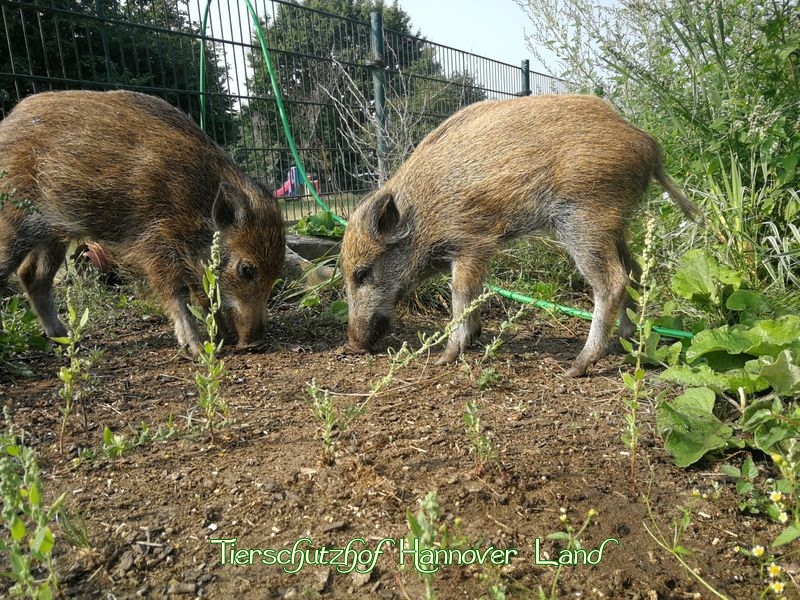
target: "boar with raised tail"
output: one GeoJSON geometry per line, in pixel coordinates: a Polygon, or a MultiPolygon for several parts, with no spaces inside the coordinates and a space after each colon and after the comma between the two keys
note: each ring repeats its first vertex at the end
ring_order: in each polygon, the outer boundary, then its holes
{"type": "Polygon", "coordinates": [[[285,241],[281,213],[270,193],[245,175],[226,154],[186,114],[155,97],[126,91],[99,92],[68,91],[37,94],[22,100],[0,124],[0,192],[8,197],[0,214],[0,290],[15,271],[48,337],[63,337],[67,332],[58,317],[52,295],[53,278],[63,261],[70,240],[93,240],[108,249],[120,265],[141,273],[173,322],[178,343],[196,353],[204,337],[187,307],[190,299],[207,308],[207,300],[202,289],[202,262],[209,262],[213,233],[220,230],[222,263],[220,281],[223,309],[219,320],[224,339],[246,345],[258,344],[264,333],[264,309],[273,283],[282,268],[285,241]]]}
{"type": "MultiPolygon", "coordinates": [[[[661,148],[653,138],[621,118],[608,103],[592,96],[541,96],[475,103],[455,114],[430,133],[384,186],[361,202],[350,218],[343,242],[341,261],[349,305],[348,349],[355,352],[373,351],[391,325],[395,307],[423,278],[450,269],[452,276],[452,315],[457,319],[482,290],[488,262],[505,242],[539,230],[548,230],[562,241],[594,292],[594,314],[586,345],[565,375],[583,376],[590,365],[602,356],[617,314],[620,318],[620,337],[630,337],[635,329],[625,309],[635,307],[626,288],[641,272],[624,239],[628,217],[653,178],[660,184],[688,217],[697,211],[665,173],[661,148]]],[[[473,312],[455,328],[438,363],[452,362],[481,334],[478,313],[473,312]]]]}

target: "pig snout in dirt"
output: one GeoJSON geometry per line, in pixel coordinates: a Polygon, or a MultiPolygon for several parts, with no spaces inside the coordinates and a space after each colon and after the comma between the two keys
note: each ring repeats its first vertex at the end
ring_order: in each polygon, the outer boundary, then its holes
{"type": "Polygon", "coordinates": [[[214,231],[220,231],[221,263],[219,281],[222,301],[221,330],[226,338],[247,345],[258,343],[264,336],[264,310],[273,283],[283,266],[285,240],[282,217],[276,201],[266,189],[246,176],[222,149],[200,130],[186,114],[155,97],[126,91],[99,92],[65,91],[38,94],[22,100],[0,124],[0,191],[11,198],[0,212],[0,289],[15,271],[48,337],[63,337],[67,331],[58,317],[52,294],[53,279],[62,262],[69,241],[92,240],[107,248],[119,266],[140,273],[173,322],[177,341],[197,354],[204,336],[187,306],[191,301],[207,310],[209,304],[202,287],[203,263],[208,263],[214,231]]]}
{"type": "MultiPolygon", "coordinates": [[[[699,214],[664,171],[662,150],[654,138],[621,118],[608,103],[591,96],[536,96],[475,103],[454,114],[428,135],[387,183],[360,203],[349,220],[342,247],[341,262],[349,304],[348,349],[373,352],[392,321],[397,304],[424,278],[448,270],[452,276],[452,317],[457,320],[482,291],[489,259],[508,241],[541,230],[549,231],[564,245],[594,292],[594,313],[586,345],[566,372],[567,376],[583,376],[591,364],[602,357],[617,315],[620,319],[619,336],[629,338],[635,330],[626,309],[636,307],[626,289],[640,277],[640,269],[624,240],[628,219],[652,180],[656,180],[689,218],[699,214]]],[[[454,328],[439,363],[454,362],[481,333],[478,311],[467,314],[454,328]]]]}

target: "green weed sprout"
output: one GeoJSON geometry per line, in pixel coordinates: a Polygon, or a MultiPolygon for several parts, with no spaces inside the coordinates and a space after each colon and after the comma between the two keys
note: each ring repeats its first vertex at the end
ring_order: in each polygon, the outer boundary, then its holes
{"type": "Polygon", "coordinates": [[[646,221],[646,232],[642,257],[643,265],[639,283],[641,292],[630,286],[629,292],[634,300],[639,304],[639,314],[631,309],[627,309],[628,317],[637,326],[638,342],[636,350],[630,341],[622,339],[620,341],[624,348],[635,357],[634,374],[622,373],[623,383],[631,394],[623,399],[626,409],[624,426],[621,436],[623,443],[628,447],[630,454],[630,480],[634,494],[637,493],[635,471],[638,447],[639,431],[637,416],[644,384],[645,372],[643,366],[643,361],[648,339],[651,334],[652,323],[645,317],[647,308],[654,285],[650,280],[650,272],[655,260],[653,253],[655,222],[655,217],[651,214],[646,221]]]}
{"type": "MultiPolygon", "coordinates": [[[[420,509],[416,515],[407,510],[407,522],[412,535],[408,543],[413,546],[416,539],[418,550],[426,549],[433,550],[436,545],[437,534],[439,529],[437,524],[440,514],[440,508],[436,492],[431,491],[420,501],[420,509]]],[[[425,600],[436,600],[434,584],[435,573],[419,572],[419,576],[423,581],[425,588],[425,600]]]]}
{"type": "MultiPolygon", "coordinates": [[[[585,519],[581,526],[576,531],[567,514],[566,508],[561,507],[559,520],[564,526],[564,530],[555,532],[547,535],[547,539],[562,541],[566,543],[566,549],[571,550],[578,550],[582,549],[581,536],[586,529],[597,516],[599,514],[593,509],[589,510],[585,519]]],[[[558,600],[556,592],[560,573],[564,565],[559,563],[551,585],[550,593],[547,595],[543,588],[539,586],[539,600],[558,600]]]]}
{"type": "Polygon", "coordinates": [[[521,316],[530,309],[530,305],[522,305],[515,314],[503,321],[500,325],[500,330],[496,336],[486,345],[483,356],[476,362],[481,368],[476,382],[480,390],[484,391],[496,386],[502,382],[502,376],[496,368],[484,366],[488,361],[495,358],[498,352],[503,345],[503,335],[514,327],[521,316]]]}
{"type": "Polygon", "coordinates": [[[8,428],[0,433],[0,495],[2,499],[2,520],[4,533],[0,541],[0,551],[7,556],[11,571],[2,574],[15,581],[9,591],[13,597],[22,597],[49,600],[58,594],[58,578],[53,553],[55,538],[50,526],[56,517],[66,496],[66,491],[49,506],[44,502],[41,473],[33,451],[17,439],[10,414],[6,406],[4,413],[8,428]],[[47,575],[42,578],[42,571],[47,575]]]}
{"type": "Polygon", "coordinates": [[[648,496],[642,496],[647,510],[650,524],[643,522],[643,526],[648,534],[656,543],[660,547],[675,558],[684,570],[716,597],[722,600],[729,600],[729,598],[717,590],[686,562],[685,557],[692,556],[692,550],[681,544],[681,538],[691,524],[692,507],[681,507],[681,517],[673,521],[672,539],[668,540],[656,521],[648,496]]]}
{"type": "Polygon", "coordinates": [[[492,440],[484,433],[478,407],[473,401],[468,401],[465,406],[464,422],[467,436],[475,454],[476,470],[480,473],[486,463],[497,460],[498,456],[492,440]]]}
{"type": "Polygon", "coordinates": [[[337,442],[335,438],[335,430],[339,429],[340,425],[338,421],[330,395],[329,390],[321,390],[317,387],[316,380],[312,379],[307,385],[307,390],[312,402],[312,412],[321,422],[321,435],[323,443],[323,461],[327,464],[332,464],[334,460],[336,452],[337,442]]]}
{"type": "Polygon", "coordinates": [[[66,298],[69,318],[68,323],[68,337],[53,338],[55,342],[62,345],[62,351],[68,359],[68,365],[60,367],[58,378],[62,382],[62,386],[58,393],[59,397],[64,403],[61,408],[62,420],[59,438],[59,449],[62,454],[66,424],[77,401],[84,401],[95,389],[97,380],[90,371],[102,355],[102,351],[94,350],[85,355],[80,350],[80,344],[89,316],[88,306],[79,318],[68,290],[66,298]]]}
{"type": "Polygon", "coordinates": [[[207,371],[195,374],[195,382],[198,393],[198,405],[206,416],[206,427],[210,432],[213,441],[215,420],[219,413],[226,418],[228,413],[227,404],[220,394],[220,385],[226,374],[224,363],[218,356],[223,344],[223,340],[218,340],[217,315],[221,307],[221,296],[218,280],[221,261],[220,250],[220,234],[217,230],[214,235],[211,247],[211,256],[209,264],[204,264],[203,287],[209,303],[207,314],[198,308],[191,306],[189,308],[193,315],[205,325],[207,338],[201,347],[198,359],[207,371]]]}

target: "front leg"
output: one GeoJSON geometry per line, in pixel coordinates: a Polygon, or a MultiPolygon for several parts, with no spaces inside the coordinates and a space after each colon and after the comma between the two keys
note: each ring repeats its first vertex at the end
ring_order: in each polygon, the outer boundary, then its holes
{"type": "Polygon", "coordinates": [[[481,330],[479,307],[474,307],[468,316],[463,316],[464,312],[481,293],[486,272],[486,259],[472,255],[464,256],[460,255],[452,263],[452,320],[459,321],[452,331],[445,350],[435,363],[440,365],[455,362],[462,353],[480,336],[481,330]]]}

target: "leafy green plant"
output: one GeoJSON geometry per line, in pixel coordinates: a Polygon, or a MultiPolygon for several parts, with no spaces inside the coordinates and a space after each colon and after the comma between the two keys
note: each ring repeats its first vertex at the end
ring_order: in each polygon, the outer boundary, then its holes
{"type": "Polygon", "coordinates": [[[215,231],[211,247],[211,257],[209,263],[204,264],[203,287],[208,300],[208,312],[195,307],[189,307],[193,315],[205,325],[207,338],[201,346],[198,358],[200,363],[207,371],[195,374],[195,384],[198,391],[198,405],[205,415],[207,428],[214,440],[214,425],[218,415],[222,415],[223,421],[227,418],[228,407],[220,392],[220,385],[226,374],[224,361],[218,357],[224,341],[218,338],[217,318],[221,305],[221,294],[218,281],[221,262],[220,247],[220,233],[215,231]]]}
{"type": "Polygon", "coordinates": [[[621,437],[624,444],[628,447],[630,456],[630,478],[632,489],[636,492],[635,471],[639,437],[638,414],[640,399],[643,395],[645,374],[643,363],[648,354],[657,354],[654,350],[648,348],[648,340],[652,343],[653,335],[651,322],[645,316],[654,287],[650,277],[650,271],[654,263],[653,249],[655,228],[655,217],[651,214],[646,223],[646,232],[642,260],[643,265],[639,283],[640,290],[630,287],[628,292],[639,307],[639,314],[631,309],[627,309],[627,316],[637,328],[638,343],[635,349],[632,341],[620,338],[620,342],[627,352],[635,358],[634,374],[622,373],[623,382],[630,394],[623,399],[626,408],[625,425],[621,437]]]}
{"type": "Polygon", "coordinates": [[[497,452],[491,438],[487,436],[482,425],[478,407],[476,403],[472,401],[468,401],[465,406],[464,421],[467,437],[471,446],[471,450],[475,456],[476,470],[481,471],[487,463],[498,459],[497,452]]]}
{"type": "Polygon", "coordinates": [[[644,521],[643,525],[648,534],[656,543],[660,547],[676,559],[682,568],[714,596],[723,600],[728,600],[728,597],[717,590],[701,576],[698,570],[691,567],[687,561],[692,555],[692,550],[681,543],[681,539],[691,525],[692,513],[692,506],[680,507],[680,517],[673,520],[671,540],[668,538],[659,525],[652,510],[649,497],[645,496],[643,499],[647,510],[649,523],[644,521]]]}
{"type": "Polygon", "coordinates": [[[481,370],[477,378],[476,382],[480,391],[486,391],[499,385],[503,380],[502,374],[494,367],[483,367],[481,370]]]}
{"type": "Polygon", "coordinates": [[[323,211],[311,215],[298,221],[295,226],[295,231],[300,234],[324,237],[342,238],[344,234],[344,226],[336,222],[333,217],[333,213],[329,211],[323,211]]]}
{"type": "Polygon", "coordinates": [[[68,325],[66,338],[53,338],[53,341],[61,345],[57,350],[62,352],[68,360],[68,364],[61,367],[58,373],[58,378],[63,384],[58,394],[63,403],[61,408],[62,420],[59,438],[59,449],[63,454],[63,444],[67,421],[71,415],[76,403],[84,401],[96,391],[98,379],[92,374],[91,370],[103,355],[102,351],[95,349],[87,353],[81,349],[80,345],[85,327],[88,322],[89,312],[88,306],[79,318],[76,307],[71,301],[69,292],[67,292],[68,325]]]}
{"type": "MultiPolygon", "coordinates": [[[[551,533],[546,536],[548,539],[562,542],[567,550],[582,550],[581,536],[586,529],[598,515],[597,511],[590,509],[587,513],[587,515],[580,527],[576,529],[568,517],[566,508],[562,507],[560,510],[560,515],[559,520],[563,526],[563,530],[551,533]]],[[[557,593],[558,583],[564,563],[559,562],[550,587],[549,596],[541,585],[539,588],[539,596],[540,600],[557,600],[559,597],[557,593]]]]}
{"type": "Polygon", "coordinates": [[[0,496],[3,500],[2,509],[3,534],[0,540],[0,552],[7,556],[11,571],[2,574],[15,582],[9,591],[13,597],[25,597],[40,600],[49,600],[58,594],[58,577],[53,553],[55,538],[51,527],[66,497],[66,492],[48,506],[43,497],[44,489],[40,470],[33,450],[18,439],[7,408],[4,416],[9,425],[0,435],[0,496]]]}
{"type": "Polygon", "coordinates": [[[34,375],[27,366],[17,361],[8,360],[14,355],[24,351],[29,348],[43,350],[48,346],[48,341],[41,333],[35,314],[25,306],[21,298],[17,295],[0,302],[0,365],[9,372],[16,375],[29,377],[34,375]]]}
{"type": "Polygon", "coordinates": [[[307,391],[312,401],[312,414],[321,421],[321,436],[323,444],[323,453],[322,460],[327,464],[333,464],[336,454],[336,449],[338,444],[337,437],[338,431],[344,426],[338,421],[329,390],[322,390],[317,386],[315,378],[312,381],[307,383],[307,391]]]}
{"type": "MultiPolygon", "coordinates": [[[[414,547],[416,539],[416,548],[431,550],[435,548],[438,529],[438,521],[440,514],[440,509],[436,492],[428,492],[420,502],[420,509],[415,516],[409,509],[406,514],[407,521],[411,534],[408,539],[410,547],[414,547]]],[[[425,585],[425,600],[435,600],[436,596],[434,585],[435,573],[423,572],[417,572],[425,585]]]]}

